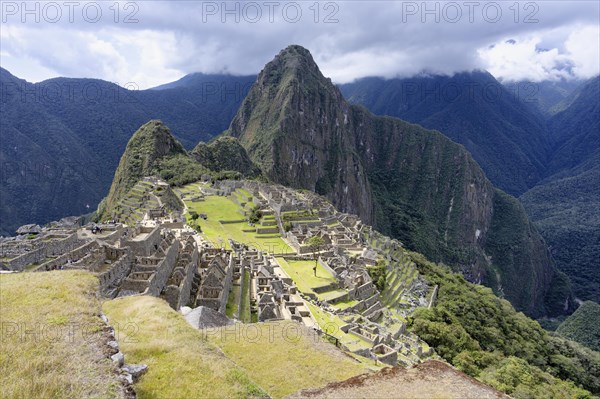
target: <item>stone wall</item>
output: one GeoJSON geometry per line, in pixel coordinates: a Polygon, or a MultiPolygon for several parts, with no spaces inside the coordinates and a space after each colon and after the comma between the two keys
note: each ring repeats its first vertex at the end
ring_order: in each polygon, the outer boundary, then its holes
{"type": "Polygon", "coordinates": [[[30,251],[19,256],[6,262],[7,267],[11,270],[18,271],[22,271],[27,266],[34,263],[41,263],[45,260],[46,256],[46,248],[42,247],[30,251]]]}
{"type": "Polygon", "coordinates": [[[333,276],[337,278],[337,274],[328,264],[328,263],[323,260],[321,256],[319,256],[318,261],[319,264],[333,276]]]}
{"type": "Polygon", "coordinates": [[[360,300],[362,299],[366,299],[370,297],[376,292],[376,288],[373,284],[372,282],[368,282],[356,288],[355,288],[353,293],[355,298],[360,300]]]}
{"type": "Polygon", "coordinates": [[[109,288],[113,286],[120,281],[122,281],[130,272],[132,268],[133,264],[134,258],[133,254],[129,251],[124,251],[120,258],[113,262],[110,269],[98,275],[100,288],[100,292],[106,292],[109,288]]]}
{"type": "Polygon", "coordinates": [[[156,247],[160,244],[161,238],[161,231],[160,227],[153,228],[155,229],[142,228],[138,230],[136,235],[143,233],[149,233],[143,240],[136,240],[134,236],[126,242],[125,245],[131,248],[134,253],[139,256],[149,256],[156,251],[156,247]]]}
{"type": "Polygon", "coordinates": [[[234,264],[234,260],[233,256],[229,256],[229,263],[224,283],[223,292],[220,298],[220,304],[219,311],[225,315],[226,306],[228,299],[232,283],[233,275],[234,264]]]}
{"type": "Polygon", "coordinates": [[[54,270],[64,265],[68,264],[69,260],[76,262],[84,257],[89,255],[92,251],[97,250],[101,248],[99,243],[95,239],[77,248],[41,265],[36,271],[45,271],[54,270]]]}
{"type": "Polygon", "coordinates": [[[124,232],[129,232],[128,228],[125,227],[121,224],[117,224],[119,225],[114,225],[114,231],[102,239],[104,241],[108,243],[113,244],[119,239],[123,236],[124,232]]]}
{"type": "Polygon", "coordinates": [[[25,243],[21,246],[24,250],[29,248],[34,245],[38,247],[22,254],[8,261],[4,262],[10,270],[21,271],[27,266],[36,263],[42,263],[48,257],[55,257],[66,253],[73,250],[84,241],[77,239],[77,233],[73,233],[62,239],[55,239],[47,241],[43,241],[45,237],[42,236],[33,242],[25,243]]]}
{"type": "Polygon", "coordinates": [[[165,257],[158,265],[156,271],[150,279],[149,285],[145,293],[154,296],[158,297],[165,286],[174,268],[179,251],[179,241],[175,239],[166,252],[165,257]]]}
{"type": "Polygon", "coordinates": [[[161,296],[168,302],[173,309],[177,310],[183,306],[187,306],[190,301],[190,297],[193,283],[194,275],[197,269],[198,263],[198,251],[195,245],[194,249],[190,256],[190,260],[186,265],[184,271],[185,271],[185,275],[179,286],[172,285],[168,285],[163,292],[161,296]]]}
{"type": "Polygon", "coordinates": [[[198,263],[198,252],[197,247],[195,247],[191,257],[192,258],[191,262],[187,266],[186,275],[183,281],[180,286],[180,291],[178,304],[178,308],[183,306],[187,306],[190,301],[190,295],[192,288],[194,276],[196,272],[198,263]]]}
{"type": "Polygon", "coordinates": [[[259,234],[278,234],[279,232],[279,228],[277,227],[257,227],[256,229],[256,233],[259,234]]]}

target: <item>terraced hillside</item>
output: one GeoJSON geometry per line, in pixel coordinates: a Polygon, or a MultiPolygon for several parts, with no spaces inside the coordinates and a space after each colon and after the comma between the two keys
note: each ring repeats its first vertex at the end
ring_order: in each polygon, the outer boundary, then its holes
{"type": "Polygon", "coordinates": [[[141,180],[134,185],[119,201],[111,213],[112,218],[129,226],[135,226],[137,222],[141,221],[149,212],[154,211],[159,215],[161,210],[165,213],[182,210],[182,203],[174,194],[170,186],[166,184],[154,182],[150,180],[141,180]]]}
{"type": "MultiPolygon", "coordinates": [[[[406,365],[418,363],[431,352],[427,344],[405,330],[406,316],[419,302],[414,285],[421,281],[414,265],[410,265],[411,278],[405,278],[396,266],[399,262],[390,256],[384,239],[379,242],[382,262],[384,255],[393,260],[386,263],[394,294],[382,303],[379,292],[366,280],[359,284],[366,293],[357,296],[356,289],[347,285],[340,273],[351,273],[354,278],[365,279],[364,272],[342,271],[344,262],[332,255],[330,246],[312,252],[302,237],[308,232],[330,235],[345,256],[362,258],[364,249],[353,237],[353,224],[358,221],[336,212],[329,202],[311,193],[308,197],[297,191],[278,191],[267,185],[247,184],[255,189],[253,193],[243,182],[224,182],[220,184],[194,183],[174,190],[185,203],[187,223],[200,232],[199,239],[207,244],[236,251],[240,245],[275,255],[268,274],[274,274],[299,291],[290,298],[298,318],[305,326],[318,328],[337,345],[359,355],[366,355],[381,339],[376,336],[386,330],[397,339],[406,340],[406,344],[398,354],[400,361],[406,365]],[[280,199],[285,199],[287,206],[276,205],[280,199]],[[403,292],[396,290],[402,281],[403,292]],[[313,201],[307,199],[314,195],[313,201]]],[[[228,295],[225,312],[228,317],[245,322],[255,322],[258,317],[258,297],[255,288],[260,275],[246,269],[234,274],[228,295]]]]}
{"type": "Polygon", "coordinates": [[[112,216],[116,219],[128,225],[132,226],[143,218],[148,209],[159,207],[159,202],[157,197],[153,194],[152,189],[153,186],[151,182],[143,181],[139,181],[117,204],[113,212],[112,216]]]}
{"type": "Polygon", "coordinates": [[[203,237],[215,246],[231,249],[231,245],[228,239],[268,252],[284,254],[294,252],[282,238],[280,233],[271,231],[272,226],[263,224],[273,220],[273,215],[263,215],[261,220],[251,227],[247,222],[249,216],[253,209],[252,196],[246,191],[242,189],[233,190],[228,193],[213,191],[208,185],[200,183],[194,183],[175,190],[185,204],[187,210],[186,217],[189,224],[200,229],[203,237]],[[199,217],[195,220],[191,219],[192,211],[201,216],[206,214],[206,218],[199,217]]]}

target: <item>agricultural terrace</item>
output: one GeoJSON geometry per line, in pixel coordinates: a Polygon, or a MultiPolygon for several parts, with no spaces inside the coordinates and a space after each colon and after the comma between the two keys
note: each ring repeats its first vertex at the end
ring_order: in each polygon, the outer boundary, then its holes
{"type": "MultiPolygon", "coordinates": [[[[230,238],[241,243],[248,245],[266,252],[277,253],[292,253],[293,251],[285,242],[278,233],[274,234],[257,234],[255,227],[249,225],[246,214],[250,209],[251,205],[241,206],[230,197],[208,195],[201,201],[193,202],[187,197],[183,199],[188,211],[186,216],[188,221],[191,225],[198,225],[201,229],[201,235],[216,246],[223,246],[227,249],[231,249],[228,239],[230,238]],[[191,221],[189,213],[193,211],[199,214],[206,214],[207,220],[199,218],[195,221],[191,221]]],[[[195,183],[181,188],[180,193],[199,193],[199,184],[195,183]]],[[[249,193],[245,190],[238,189],[232,195],[250,197],[249,193]]]]}

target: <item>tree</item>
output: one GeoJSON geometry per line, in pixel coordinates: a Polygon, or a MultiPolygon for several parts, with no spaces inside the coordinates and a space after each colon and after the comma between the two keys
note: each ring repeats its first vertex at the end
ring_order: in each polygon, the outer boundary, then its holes
{"type": "Polygon", "coordinates": [[[288,232],[292,230],[293,226],[291,222],[288,221],[284,223],[283,226],[285,232],[288,232]]]}
{"type": "Polygon", "coordinates": [[[248,217],[248,222],[251,224],[256,224],[261,219],[262,215],[262,213],[259,206],[255,205],[251,210],[251,211],[248,217]]]}
{"type": "Polygon", "coordinates": [[[315,275],[316,275],[316,271],[318,258],[318,252],[325,246],[325,242],[322,237],[318,236],[311,236],[306,242],[310,249],[312,250],[315,262],[315,265],[313,269],[315,271],[315,275]]]}

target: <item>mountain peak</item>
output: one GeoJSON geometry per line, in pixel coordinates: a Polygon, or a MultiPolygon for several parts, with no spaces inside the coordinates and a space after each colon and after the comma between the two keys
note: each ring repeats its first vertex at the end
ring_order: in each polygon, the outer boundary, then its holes
{"type": "Polygon", "coordinates": [[[299,45],[291,45],[280,51],[280,52],[273,60],[275,61],[280,61],[285,63],[289,66],[296,67],[302,66],[302,64],[308,64],[316,69],[319,69],[313,58],[309,50],[299,45]]]}
{"type": "Polygon", "coordinates": [[[169,158],[180,156],[181,161],[189,157],[181,144],[172,134],[169,128],[161,120],[151,120],[140,127],[133,135],[129,141],[118,165],[109,193],[104,202],[99,205],[98,212],[99,216],[109,212],[126,193],[143,177],[153,175],[159,172],[161,162],[169,158]]]}
{"type": "Polygon", "coordinates": [[[329,90],[336,89],[329,78],[324,77],[308,49],[298,45],[291,45],[280,51],[278,55],[270,62],[266,65],[257,78],[257,82],[261,85],[282,85],[281,88],[295,87],[292,82],[300,83],[301,85],[310,87],[318,84],[327,86],[329,90]]]}
{"type": "MultiPolygon", "coordinates": [[[[484,281],[491,287],[502,287],[507,298],[529,314],[543,314],[553,303],[546,304],[546,298],[556,274],[542,239],[532,228],[517,200],[495,189],[466,149],[440,134],[390,117],[377,117],[362,108],[349,105],[336,87],[322,75],[309,52],[300,46],[290,46],[280,52],[261,72],[230,126],[228,134],[237,138],[255,164],[259,165],[269,180],[288,186],[312,190],[326,197],[343,212],[358,214],[364,222],[393,235],[409,247],[436,260],[450,263],[475,281],[484,281]],[[502,241],[509,230],[520,249],[508,248],[502,241]],[[525,291],[524,286],[531,283],[536,285],[535,289],[525,291]],[[513,280],[516,269],[523,278],[518,281],[513,280]],[[501,219],[509,210],[513,217],[501,219]]],[[[569,292],[552,296],[562,304],[569,300],[569,292]]]]}
{"type": "Polygon", "coordinates": [[[150,157],[149,161],[153,161],[154,159],[169,155],[186,154],[184,147],[175,138],[168,127],[161,120],[151,120],[139,128],[133,135],[128,144],[126,150],[135,150],[145,155],[150,157]]]}

